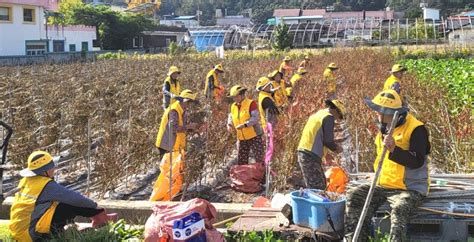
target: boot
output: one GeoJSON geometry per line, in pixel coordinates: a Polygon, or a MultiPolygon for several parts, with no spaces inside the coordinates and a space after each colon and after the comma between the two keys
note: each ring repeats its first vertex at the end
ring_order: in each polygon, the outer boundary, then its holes
{"type": "Polygon", "coordinates": [[[117,221],[118,217],[117,213],[113,213],[107,214],[105,210],[100,213],[92,217],[91,216],[92,223],[92,227],[94,228],[98,228],[106,224],[107,222],[112,221],[114,222],[117,221]]]}

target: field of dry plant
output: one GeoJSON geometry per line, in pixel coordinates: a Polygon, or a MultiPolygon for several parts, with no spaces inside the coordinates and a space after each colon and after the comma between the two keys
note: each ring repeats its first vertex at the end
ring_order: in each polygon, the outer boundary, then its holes
{"type": "MultiPolygon", "coordinates": [[[[103,60],[92,63],[81,63],[9,67],[0,67],[0,95],[1,119],[12,125],[15,131],[9,153],[9,160],[19,166],[23,166],[29,153],[35,149],[46,149],[52,152],[74,157],[78,160],[66,168],[71,172],[87,167],[88,139],[94,149],[90,158],[94,168],[92,183],[93,189],[102,194],[124,182],[125,178],[157,166],[160,160],[154,147],[154,143],[162,112],[161,86],[170,65],[176,65],[182,69],[180,79],[184,87],[195,90],[202,90],[203,80],[208,70],[216,63],[221,62],[226,70],[222,81],[228,90],[233,84],[241,84],[252,90],[248,93],[256,99],[255,85],[258,78],[277,68],[281,56],[231,58],[220,60],[210,56],[184,55],[180,56],[139,59],[103,60]]],[[[331,62],[338,63],[343,81],[339,87],[339,95],[349,111],[348,123],[353,142],[358,139],[359,171],[370,171],[374,158],[374,138],[376,133],[375,116],[363,103],[363,96],[372,97],[382,89],[383,83],[394,60],[389,50],[354,49],[350,50],[323,52],[311,55],[311,65],[302,89],[296,94],[299,98],[298,105],[294,105],[281,118],[275,134],[276,148],[274,156],[275,184],[276,188],[284,188],[296,161],[295,151],[303,127],[310,114],[323,106],[324,88],[320,80],[324,67],[331,62]]],[[[428,126],[432,143],[431,166],[435,172],[468,172],[472,161],[472,128],[473,118],[470,108],[466,108],[454,117],[448,114],[449,102],[443,98],[444,94],[442,89],[421,84],[412,76],[407,76],[402,84],[403,94],[408,102],[412,112],[428,126]]],[[[189,136],[198,142],[191,142],[187,155],[186,181],[190,182],[202,175],[200,169],[204,163],[220,164],[235,146],[235,139],[225,129],[226,116],[229,110],[228,102],[208,109],[203,102],[199,109],[194,112],[192,119],[203,121],[205,117],[210,117],[200,131],[189,136]]],[[[292,54],[300,61],[303,54],[292,54]]]]}

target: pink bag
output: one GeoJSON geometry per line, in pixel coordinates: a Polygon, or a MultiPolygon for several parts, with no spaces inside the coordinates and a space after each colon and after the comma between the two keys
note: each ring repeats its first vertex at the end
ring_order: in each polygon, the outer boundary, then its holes
{"type": "Polygon", "coordinates": [[[144,236],[146,242],[162,242],[166,241],[173,242],[172,230],[174,221],[189,215],[194,212],[198,212],[205,221],[206,233],[207,241],[223,242],[224,238],[222,234],[217,231],[212,225],[217,216],[217,212],[214,206],[206,200],[197,198],[186,202],[169,205],[156,205],[152,208],[153,212],[146,222],[145,227],[144,236]]]}

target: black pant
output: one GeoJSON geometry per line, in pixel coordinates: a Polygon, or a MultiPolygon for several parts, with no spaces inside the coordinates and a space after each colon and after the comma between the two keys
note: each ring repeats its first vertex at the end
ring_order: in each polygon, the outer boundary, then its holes
{"type": "Polygon", "coordinates": [[[92,217],[104,211],[104,209],[88,208],[78,207],[63,203],[59,203],[52,218],[51,229],[52,233],[62,232],[64,230],[64,226],[72,222],[76,216],[87,217],[92,217]]]}

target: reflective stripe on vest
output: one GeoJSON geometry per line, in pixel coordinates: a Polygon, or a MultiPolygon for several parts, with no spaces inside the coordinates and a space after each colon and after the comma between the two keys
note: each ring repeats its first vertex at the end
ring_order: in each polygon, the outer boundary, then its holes
{"type": "Polygon", "coordinates": [[[26,177],[21,180],[18,187],[19,191],[15,196],[14,201],[11,208],[9,228],[14,239],[22,242],[25,241],[31,241],[37,238],[39,233],[49,233],[51,222],[56,206],[52,206],[52,202],[37,204],[37,198],[39,197],[47,183],[49,183],[53,179],[42,176],[35,176],[33,177],[26,177]],[[47,210],[51,211],[46,215],[47,210]],[[37,229],[39,226],[40,230],[37,229]]]}
{"type": "MultiPolygon", "coordinates": [[[[378,186],[391,189],[412,190],[418,191],[422,194],[427,195],[429,191],[429,176],[427,164],[427,156],[425,159],[423,166],[417,169],[410,169],[389,159],[389,153],[387,152],[383,162],[382,168],[378,184],[378,186]]],[[[423,123],[419,121],[410,114],[408,114],[405,123],[395,129],[393,135],[396,146],[397,146],[404,150],[409,150],[411,134],[415,128],[423,125],[423,123]]],[[[383,148],[383,142],[381,132],[376,137],[375,141],[377,152],[377,156],[374,165],[374,169],[378,168],[378,164],[383,148]]]]}
{"type": "Polygon", "coordinates": [[[398,82],[399,83],[400,81],[393,75],[391,75],[386,81],[384,84],[384,89],[383,87],[384,92],[386,90],[391,90],[391,88],[394,84],[398,82]]]}
{"type": "Polygon", "coordinates": [[[206,75],[205,86],[204,93],[207,94],[207,90],[209,85],[209,77],[212,76],[213,76],[213,83],[214,87],[213,94],[215,97],[215,92],[217,91],[217,87],[219,87],[220,83],[219,79],[218,81],[218,76],[215,70],[216,69],[212,69],[212,70],[208,72],[207,77],[206,75]]]}
{"type": "MultiPolygon", "coordinates": [[[[239,106],[235,103],[233,103],[231,107],[231,111],[232,119],[234,127],[235,127],[246,122],[251,118],[250,107],[253,101],[253,100],[246,98],[241,102],[240,109],[239,106]]],[[[249,126],[251,127],[247,127],[240,129],[236,129],[237,136],[239,140],[249,140],[257,136],[258,135],[256,130],[255,130],[254,126],[249,126]]]]}
{"type": "Polygon", "coordinates": [[[336,79],[331,69],[330,68],[326,68],[323,75],[325,81],[327,86],[327,91],[330,92],[335,92],[336,90],[336,79]]]}
{"type": "MultiPolygon", "coordinates": [[[[262,104],[265,98],[269,98],[271,101],[275,103],[275,101],[271,94],[263,91],[261,91],[259,92],[258,105],[260,116],[260,122],[262,126],[263,130],[266,130],[267,122],[267,115],[264,110],[262,104]]],[[[275,128],[274,126],[273,128],[275,128]]]]}
{"type": "MultiPolygon", "coordinates": [[[[172,84],[170,75],[165,80],[165,84],[168,83],[169,83],[170,87],[170,93],[175,94],[173,95],[179,96],[181,91],[181,89],[179,81],[177,81],[176,79],[175,84],[172,84]]],[[[175,103],[176,99],[172,98],[171,97],[170,104],[171,104],[175,103]]]]}
{"type": "Polygon", "coordinates": [[[323,144],[324,132],[323,134],[322,124],[325,117],[332,116],[328,109],[323,109],[310,116],[305,126],[298,146],[298,150],[311,152],[323,159],[327,152],[327,148],[323,144]]]}
{"type": "Polygon", "coordinates": [[[170,129],[168,124],[169,120],[169,113],[172,109],[178,113],[178,122],[179,126],[183,126],[183,116],[184,112],[179,102],[175,102],[175,103],[169,106],[165,111],[162,118],[157,136],[155,145],[159,148],[163,149],[167,151],[171,151],[171,147],[173,147],[173,151],[180,151],[184,149],[186,144],[186,136],[184,132],[176,133],[172,133],[170,129]]]}

